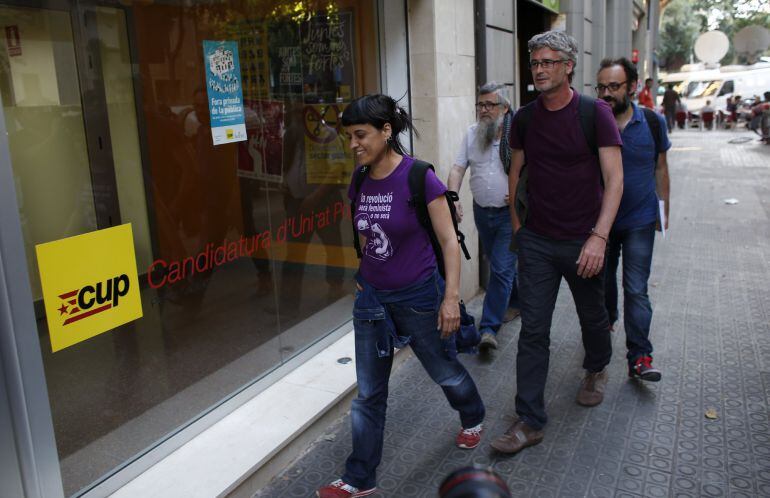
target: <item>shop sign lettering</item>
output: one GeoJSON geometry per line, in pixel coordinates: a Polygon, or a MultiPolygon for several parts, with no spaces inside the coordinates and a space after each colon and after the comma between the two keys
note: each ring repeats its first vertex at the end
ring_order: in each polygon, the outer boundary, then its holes
{"type": "Polygon", "coordinates": [[[220,244],[209,243],[197,254],[177,260],[156,259],[147,270],[147,281],[150,287],[156,289],[179,282],[194,275],[209,272],[215,268],[242,258],[253,258],[258,251],[267,251],[275,244],[285,244],[302,238],[307,234],[345,220],[350,220],[350,207],[340,200],[323,209],[316,211],[315,210],[285,219],[273,233],[270,228],[250,237],[241,237],[236,241],[223,240],[220,244]]]}

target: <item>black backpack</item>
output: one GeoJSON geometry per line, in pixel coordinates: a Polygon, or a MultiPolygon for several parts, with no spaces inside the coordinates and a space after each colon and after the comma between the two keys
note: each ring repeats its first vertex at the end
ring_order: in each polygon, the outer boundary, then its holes
{"type": "MultiPolygon", "coordinates": [[[[580,94],[579,99],[578,111],[580,124],[588,146],[593,155],[598,156],[598,149],[595,125],[595,98],[580,94]]],[[[514,201],[517,214],[522,225],[525,221],[527,213],[527,180],[526,161],[521,171],[514,201]]],[[[534,101],[519,109],[517,121],[517,132],[519,143],[523,146],[527,130],[535,104],[534,101]]],[[[650,109],[641,106],[655,143],[656,156],[656,164],[661,145],[661,128],[656,113],[650,109]]],[[[600,176],[601,181],[603,187],[603,180],[600,176]]]]}
{"type": "Polygon", "coordinates": [[[639,106],[642,110],[651,133],[655,144],[655,162],[657,166],[658,155],[662,152],[661,147],[662,138],[661,135],[661,128],[657,113],[651,109],[643,106],[639,106]]]}
{"type": "MultiPolygon", "coordinates": [[[[444,277],[444,268],[443,253],[431,222],[425,197],[425,179],[428,169],[435,170],[432,164],[415,159],[408,174],[408,185],[410,193],[409,205],[415,208],[419,222],[428,233],[436,258],[439,273],[444,277]]],[[[447,190],[444,195],[447,201],[458,242],[466,259],[470,261],[470,254],[464,242],[465,238],[464,234],[459,230],[456,211],[454,203],[460,198],[456,192],[447,190]]],[[[351,220],[355,219],[356,203],[361,186],[369,171],[369,166],[365,165],[358,170],[354,180],[354,194],[351,203],[351,220]]],[[[357,231],[353,220],[352,224],[354,239],[354,245],[357,256],[360,260],[362,254],[357,231]]]]}

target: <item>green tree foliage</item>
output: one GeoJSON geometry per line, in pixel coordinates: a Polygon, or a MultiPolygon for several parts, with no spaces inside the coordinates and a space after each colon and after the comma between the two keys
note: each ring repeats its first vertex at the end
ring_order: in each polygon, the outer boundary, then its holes
{"type": "Polygon", "coordinates": [[[688,0],[672,0],[663,12],[660,30],[660,65],[670,71],[676,71],[685,63],[689,62],[695,41],[701,30],[701,25],[695,16],[688,0]]]}
{"type": "Polygon", "coordinates": [[[708,31],[717,29],[725,33],[731,42],[728,52],[720,62],[724,64],[753,62],[740,55],[736,56],[732,42],[734,35],[744,27],[755,24],[770,29],[770,0],[673,0],[665,10],[661,22],[661,59],[670,53],[673,57],[672,62],[688,61],[697,36],[708,31]],[[696,32],[691,44],[677,46],[688,39],[693,25],[696,25],[696,32]],[[666,52],[666,47],[671,52],[666,52]]]}

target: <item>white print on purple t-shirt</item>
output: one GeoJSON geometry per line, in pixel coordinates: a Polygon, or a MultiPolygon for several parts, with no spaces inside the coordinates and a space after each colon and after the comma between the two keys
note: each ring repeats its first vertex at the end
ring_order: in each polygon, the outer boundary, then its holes
{"type": "Polygon", "coordinates": [[[385,261],[393,254],[393,249],[390,240],[382,228],[379,223],[372,223],[367,213],[359,213],[355,218],[356,229],[367,238],[367,242],[364,248],[364,254],[369,257],[380,260],[385,261]]]}
{"type": "Polygon", "coordinates": [[[392,191],[386,194],[366,195],[362,193],[359,200],[358,213],[355,218],[355,223],[357,230],[363,234],[368,240],[364,249],[364,254],[369,257],[383,261],[385,261],[393,255],[393,248],[389,238],[377,220],[388,220],[390,217],[391,205],[393,198],[392,191]]]}

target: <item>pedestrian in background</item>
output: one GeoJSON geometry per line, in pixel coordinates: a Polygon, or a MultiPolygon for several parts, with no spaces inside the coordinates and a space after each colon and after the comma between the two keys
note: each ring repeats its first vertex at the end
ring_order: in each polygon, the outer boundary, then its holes
{"type": "MultiPolygon", "coordinates": [[[[639,94],[638,101],[640,106],[646,107],[650,109],[654,109],[655,107],[654,99],[652,94],[653,78],[647,78],[642,89],[639,94]]],[[[633,84],[636,85],[636,82],[633,84]]]]}
{"type": "MultiPolygon", "coordinates": [[[[496,336],[503,322],[513,320],[519,313],[518,293],[516,282],[516,254],[510,250],[512,228],[509,210],[509,198],[507,173],[510,166],[510,156],[507,137],[503,137],[503,129],[507,119],[509,129],[512,116],[509,103],[502,91],[503,86],[491,81],[480,88],[476,106],[479,120],[469,127],[458,150],[455,162],[448,177],[448,189],[459,192],[466,170],[470,168],[470,186],[473,197],[473,214],[483,250],[490,263],[490,276],[485,295],[479,329],[481,336],[480,347],[496,349],[498,345],[496,336]]],[[[458,200],[456,204],[458,215],[462,217],[463,208],[458,200]]]]}
{"type": "Polygon", "coordinates": [[[669,133],[673,132],[676,118],[677,107],[681,102],[680,95],[673,89],[673,84],[669,83],[665,92],[664,93],[662,102],[668,130],[669,133]]]}

